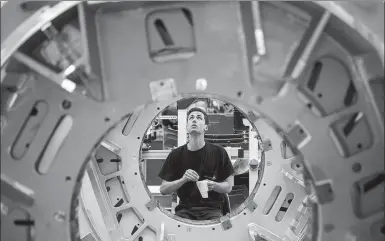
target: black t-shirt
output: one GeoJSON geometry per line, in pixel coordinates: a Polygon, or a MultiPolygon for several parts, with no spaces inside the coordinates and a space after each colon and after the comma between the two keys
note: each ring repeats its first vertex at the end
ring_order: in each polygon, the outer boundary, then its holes
{"type": "MultiPolygon", "coordinates": [[[[182,178],[186,170],[191,169],[197,172],[200,177],[199,180],[212,180],[216,182],[222,182],[234,173],[234,169],[226,151],[222,146],[217,145],[206,142],[205,146],[199,150],[193,151],[188,150],[187,144],[181,146],[171,151],[162,167],[159,176],[162,179],[170,182],[182,178]]],[[[187,182],[177,190],[177,194],[180,199],[180,203],[176,209],[176,211],[184,208],[195,207],[204,207],[218,209],[222,209],[223,201],[223,195],[214,191],[208,191],[208,198],[202,198],[198,188],[195,182],[187,182]]]]}

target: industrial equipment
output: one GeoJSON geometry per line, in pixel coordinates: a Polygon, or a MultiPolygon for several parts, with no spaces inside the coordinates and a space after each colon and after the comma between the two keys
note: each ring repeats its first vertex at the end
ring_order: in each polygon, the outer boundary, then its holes
{"type": "MultiPolygon", "coordinates": [[[[183,2],[107,1],[37,1],[11,0],[1,6],[1,241],[97,240],[104,241],[193,241],[197,240],[288,241],[316,240],[323,241],[384,241],[384,188],[385,182],[384,159],[384,2],[337,2],[325,1],[265,2],[187,1],[183,2]],[[167,107],[182,98],[216,98],[234,104],[247,118],[249,153],[233,153],[234,157],[248,158],[247,166],[238,166],[249,171],[249,182],[255,184],[246,200],[219,220],[195,221],[178,218],[160,206],[143,180],[141,159],[166,156],[169,150],[153,153],[143,150],[143,138],[155,117],[167,107]]],[[[178,128],[177,146],[182,143],[186,133],[178,128]]],[[[184,120],[187,112],[181,111],[178,118],[184,120]]]]}

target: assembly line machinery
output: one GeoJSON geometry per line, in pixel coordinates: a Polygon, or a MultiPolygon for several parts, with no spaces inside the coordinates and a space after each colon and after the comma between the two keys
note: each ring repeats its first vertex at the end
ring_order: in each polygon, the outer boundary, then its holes
{"type": "MultiPolygon", "coordinates": [[[[64,241],[71,240],[94,241],[193,241],[197,240],[288,241],[314,240],[323,241],[384,241],[384,182],[384,5],[380,2],[310,2],[246,2],[218,1],[202,2],[64,1],[60,2],[11,0],[1,6],[1,241],[64,241]],[[237,151],[228,151],[231,158],[248,158],[246,165],[236,166],[238,172],[248,171],[253,185],[245,202],[218,220],[194,221],[180,218],[159,206],[142,178],[141,160],[150,158],[153,153],[142,150],[144,136],[153,119],[169,105],[187,97],[215,98],[232,103],[241,110],[250,127],[248,152],[241,157],[237,151]]],[[[178,142],[187,134],[178,129],[178,142]]],[[[156,154],[166,157],[169,150],[156,154]]]]}

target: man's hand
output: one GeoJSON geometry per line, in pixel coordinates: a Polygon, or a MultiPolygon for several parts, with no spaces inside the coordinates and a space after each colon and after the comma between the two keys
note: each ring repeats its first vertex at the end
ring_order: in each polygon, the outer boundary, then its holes
{"type": "Polygon", "coordinates": [[[221,182],[217,182],[209,180],[207,180],[208,190],[210,191],[214,191],[220,193],[230,193],[232,189],[233,185],[233,176],[229,176],[225,181],[221,182]]]}
{"type": "Polygon", "coordinates": [[[209,180],[207,180],[208,191],[209,190],[210,191],[214,190],[214,189],[217,185],[219,183],[209,180]]]}
{"type": "Polygon", "coordinates": [[[190,169],[188,169],[185,173],[183,177],[182,176],[183,181],[187,182],[190,181],[195,182],[199,180],[199,176],[194,170],[190,169]]]}

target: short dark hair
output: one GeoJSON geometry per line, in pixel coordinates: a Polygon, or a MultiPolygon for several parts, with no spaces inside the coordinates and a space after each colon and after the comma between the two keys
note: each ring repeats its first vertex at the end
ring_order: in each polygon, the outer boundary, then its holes
{"type": "Polygon", "coordinates": [[[196,111],[199,112],[201,112],[204,116],[205,120],[205,124],[208,125],[209,123],[208,116],[206,112],[201,108],[197,107],[192,107],[194,108],[189,109],[187,113],[187,120],[189,116],[192,112],[196,111]]]}

